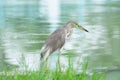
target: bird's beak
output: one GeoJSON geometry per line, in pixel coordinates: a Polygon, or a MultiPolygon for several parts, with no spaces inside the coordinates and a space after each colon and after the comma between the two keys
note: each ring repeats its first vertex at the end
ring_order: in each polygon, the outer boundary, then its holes
{"type": "Polygon", "coordinates": [[[78,23],[77,25],[80,30],[83,30],[87,32],[89,31],[87,30],[80,25],[78,23]]]}

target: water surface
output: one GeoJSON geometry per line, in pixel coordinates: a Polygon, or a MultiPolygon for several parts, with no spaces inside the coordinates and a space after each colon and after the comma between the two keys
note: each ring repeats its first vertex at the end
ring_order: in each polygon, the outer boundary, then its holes
{"type": "MultiPolygon", "coordinates": [[[[84,0],[78,0],[74,1],[70,0],[51,0],[53,1],[46,0],[42,0],[26,1],[20,0],[22,1],[12,0],[13,1],[4,0],[6,1],[0,0],[0,25],[0,71],[8,70],[12,70],[16,69],[23,70],[26,68],[22,65],[25,64],[29,70],[35,70],[39,69],[40,60],[39,59],[39,52],[44,42],[50,34],[51,33],[56,29],[63,26],[66,22],[70,20],[74,20],[78,22],[87,29],[89,30],[89,33],[88,33],[75,29],[73,34],[71,38],[66,44],[63,51],[62,52],[61,59],[61,63],[65,68],[68,64],[68,51],[72,51],[71,55],[72,55],[71,61],[73,61],[75,67],[77,66],[78,62],[82,63],[86,57],[89,59],[89,69],[110,69],[109,73],[108,74],[108,80],[116,80],[120,79],[120,25],[120,1],[118,0],[88,0],[90,1],[84,0]]],[[[53,69],[57,60],[57,52],[50,56],[49,61],[50,65],[49,66],[53,69]]]]}

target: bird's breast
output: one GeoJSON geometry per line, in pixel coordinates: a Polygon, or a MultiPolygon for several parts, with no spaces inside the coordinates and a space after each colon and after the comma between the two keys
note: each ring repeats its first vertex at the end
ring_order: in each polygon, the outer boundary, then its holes
{"type": "Polygon", "coordinates": [[[68,31],[66,35],[67,39],[68,38],[72,35],[73,31],[73,29],[72,29],[68,31]]]}

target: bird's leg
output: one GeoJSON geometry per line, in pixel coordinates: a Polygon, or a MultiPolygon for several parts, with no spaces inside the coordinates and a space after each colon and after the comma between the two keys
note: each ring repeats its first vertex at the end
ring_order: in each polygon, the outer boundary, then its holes
{"type": "Polygon", "coordinates": [[[46,59],[46,63],[45,68],[47,72],[48,69],[48,58],[46,59]]]}
{"type": "Polygon", "coordinates": [[[61,69],[60,60],[60,55],[61,51],[59,49],[58,60],[58,66],[61,73],[61,69]]]}

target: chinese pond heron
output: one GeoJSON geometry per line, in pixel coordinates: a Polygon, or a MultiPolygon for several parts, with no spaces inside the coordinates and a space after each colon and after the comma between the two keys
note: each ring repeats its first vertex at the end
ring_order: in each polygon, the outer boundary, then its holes
{"type": "MultiPolygon", "coordinates": [[[[54,52],[58,50],[59,51],[60,51],[64,44],[66,43],[68,37],[69,38],[73,32],[73,28],[77,27],[78,29],[83,30],[87,32],[89,31],[87,30],[77,23],[78,22],[72,21],[70,21],[66,23],[63,27],[59,28],[56,30],[48,37],[43,46],[41,49],[40,53],[41,57],[41,60],[46,61],[47,61],[48,57],[54,52]]],[[[58,63],[59,61],[60,53],[59,54],[58,59],[58,63]]]]}

